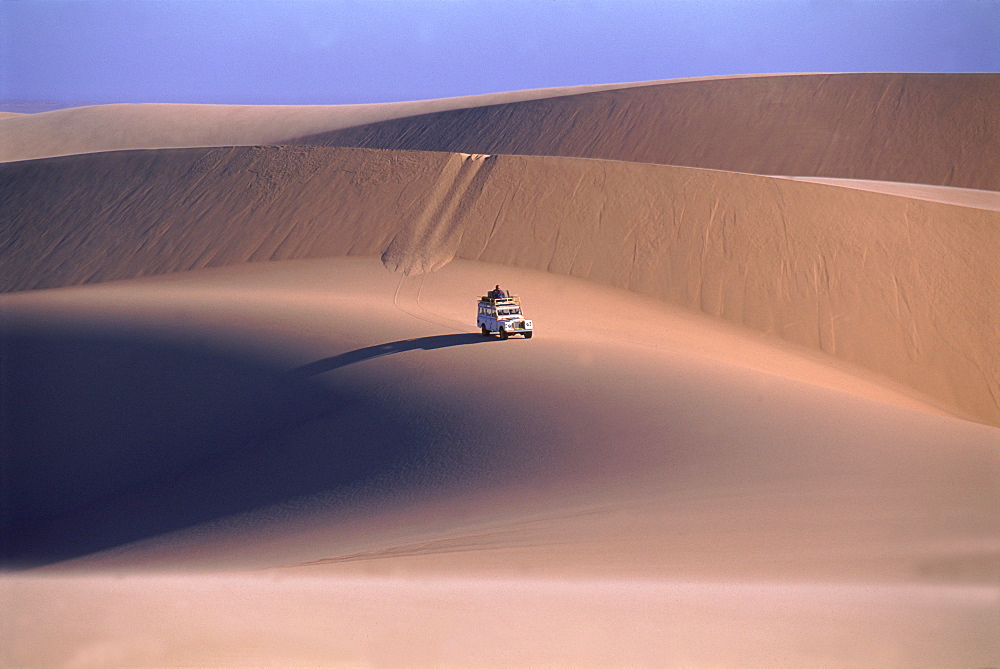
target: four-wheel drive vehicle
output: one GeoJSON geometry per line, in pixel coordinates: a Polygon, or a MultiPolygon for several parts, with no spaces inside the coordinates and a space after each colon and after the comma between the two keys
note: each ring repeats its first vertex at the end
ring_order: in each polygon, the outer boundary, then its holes
{"type": "Polygon", "coordinates": [[[533,333],[532,321],[524,318],[521,312],[520,301],[517,296],[509,296],[502,298],[484,296],[479,299],[477,322],[481,329],[483,336],[488,336],[493,332],[497,332],[502,340],[514,334],[520,334],[527,338],[531,338],[533,333]]]}

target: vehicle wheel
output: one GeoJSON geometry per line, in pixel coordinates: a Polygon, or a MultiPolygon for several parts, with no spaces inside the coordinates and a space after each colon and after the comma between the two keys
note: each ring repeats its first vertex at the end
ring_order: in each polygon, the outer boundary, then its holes
{"type": "Polygon", "coordinates": [[[525,332],[524,336],[526,339],[530,339],[532,337],[533,333],[534,332],[529,331],[527,332],[525,332]]]}
{"type": "Polygon", "coordinates": [[[481,325],[482,336],[486,337],[490,335],[490,331],[487,329],[485,325],[481,325]]]}
{"type": "Polygon", "coordinates": [[[505,340],[508,338],[508,334],[506,330],[502,327],[499,331],[499,335],[501,340],[505,340]]]}

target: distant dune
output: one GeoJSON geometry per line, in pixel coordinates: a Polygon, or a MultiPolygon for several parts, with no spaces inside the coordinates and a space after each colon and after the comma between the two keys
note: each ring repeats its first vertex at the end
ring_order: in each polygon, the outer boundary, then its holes
{"type": "Polygon", "coordinates": [[[212,146],[286,144],[298,136],[413,115],[465,107],[504,103],[632,86],[645,84],[610,84],[542,89],[407,102],[342,105],[220,105],[198,104],[118,104],[94,105],[33,114],[10,114],[0,125],[0,162],[6,162],[84,153],[132,149],[179,148],[212,146]]]}
{"type": "Polygon", "coordinates": [[[460,152],[571,156],[676,165],[773,175],[814,176],[908,182],[1000,191],[1000,74],[832,74],[828,75],[766,76],[675,82],[523,102],[472,107],[395,120],[308,137],[294,143],[460,152]]]}
{"type": "Polygon", "coordinates": [[[1000,74],[878,74],[872,73],[738,76],[596,86],[581,86],[400,103],[333,106],[147,105],[106,105],[5,118],[0,125],[0,162],[120,149],[275,144],[308,144],[472,153],[543,155],[611,159],[766,174],[880,180],[1000,191],[1000,74]]]}
{"type": "Polygon", "coordinates": [[[123,152],[11,164],[2,167],[4,290],[25,290],[137,277],[252,261],[356,255],[381,257],[388,268],[406,274],[433,271],[457,256],[580,277],[656,297],[841,357],[935,397],[961,414],[999,425],[1000,338],[995,307],[1000,278],[993,268],[1000,251],[1000,213],[831,186],[742,174],[632,163],[537,157],[468,155],[309,147],[263,147],[123,152]]]}

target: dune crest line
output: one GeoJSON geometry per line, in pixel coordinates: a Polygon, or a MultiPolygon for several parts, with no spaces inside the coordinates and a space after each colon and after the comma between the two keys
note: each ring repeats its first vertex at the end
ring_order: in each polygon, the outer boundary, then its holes
{"type": "Polygon", "coordinates": [[[684,166],[762,174],[880,180],[1000,191],[1000,74],[844,73],[840,74],[766,75],[695,81],[682,80],[539,99],[502,102],[436,111],[300,137],[288,143],[394,149],[594,158],[684,166]]]}

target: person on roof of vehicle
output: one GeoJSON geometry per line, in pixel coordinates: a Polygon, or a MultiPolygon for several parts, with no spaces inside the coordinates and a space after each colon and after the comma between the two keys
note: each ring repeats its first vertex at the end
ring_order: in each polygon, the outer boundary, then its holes
{"type": "Polygon", "coordinates": [[[496,286],[494,292],[496,299],[504,299],[507,297],[506,292],[497,285],[496,286]]]}

